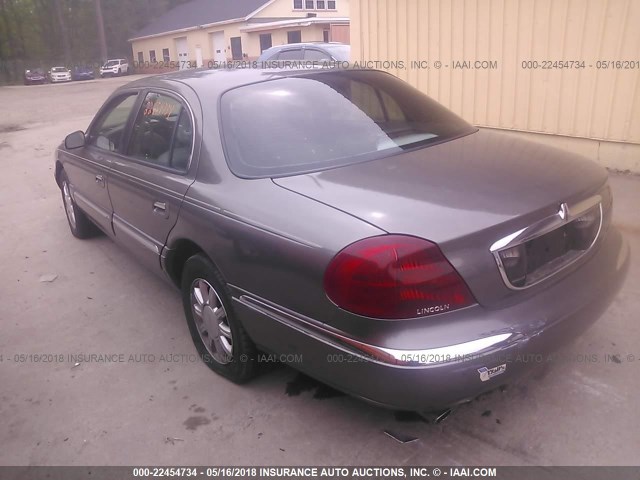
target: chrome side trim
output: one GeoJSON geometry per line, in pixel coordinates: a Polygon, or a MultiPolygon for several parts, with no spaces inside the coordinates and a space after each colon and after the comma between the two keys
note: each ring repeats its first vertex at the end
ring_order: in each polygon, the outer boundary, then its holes
{"type": "Polygon", "coordinates": [[[602,230],[604,214],[601,195],[595,195],[570,206],[565,203],[561,204],[557,213],[506,236],[493,243],[489,249],[496,261],[501,276],[506,286],[513,290],[524,290],[540,283],[562,271],[574,263],[588,252],[598,240],[602,230]],[[511,283],[506,272],[500,256],[500,251],[520,245],[546,234],[569,223],[598,205],[599,207],[600,219],[597,233],[588,248],[576,255],[556,270],[532,283],[523,287],[516,286],[511,283]]]}
{"type": "Polygon", "coordinates": [[[420,350],[402,350],[376,346],[351,338],[327,325],[310,318],[304,317],[282,307],[278,307],[267,301],[248,294],[243,294],[238,298],[233,296],[233,300],[253,310],[330,346],[368,361],[389,366],[404,368],[422,368],[442,364],[461,362],[469,360],[469,356],[480,356],[498,348],[510,345],[508,341],[515,333],[501,333],[458,344],[420,350]]]}
{"type": "Polygon", "coordinates": [[[119,240],[118,234],[122,234],[124,235],[135,244],[156,255],[160,256],[163,247],[151,237],[124,220],[116,214],[114,214],[112,219],[113,227],[117,240],[119,240]]]}
{"type": "Polygon", "coordinates": [[[71,190],[72,196],[74,200],[80,209],[98,222],[103,223],[106,225],[109,225],[111,221],[111,213],[105,210],[89,200],[87,198],[72,187],[71,190]]]}

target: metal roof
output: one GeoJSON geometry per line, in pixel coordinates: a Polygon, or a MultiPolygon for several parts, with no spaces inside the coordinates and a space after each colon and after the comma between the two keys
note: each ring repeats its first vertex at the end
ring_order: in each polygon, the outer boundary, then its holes
{"type": "Polygon", "coordinates": [[[164,14],[136,33],[130,40],[146,37],[155,36],[177,31],[190,29],[212,24],[238,19],[244,19],[273,0],[193,0],[187,3],[177,6],[164,14]]]}

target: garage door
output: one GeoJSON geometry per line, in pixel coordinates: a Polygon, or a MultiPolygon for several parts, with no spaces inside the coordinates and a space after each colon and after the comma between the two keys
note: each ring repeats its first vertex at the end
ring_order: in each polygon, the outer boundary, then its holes
{"type": "Polygon", "coordinates": [[[186,37],[180,37],[175,40],[176,46],[176,51],[178,52],[179,70],[189,69],[189,57],[188,46],[186,37]]]}

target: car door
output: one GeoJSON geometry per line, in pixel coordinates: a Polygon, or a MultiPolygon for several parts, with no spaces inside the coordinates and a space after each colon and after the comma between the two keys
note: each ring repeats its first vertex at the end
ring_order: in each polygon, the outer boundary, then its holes
{"type": "Polygon", "coordinates": [[[125,154],[113,162],[109,177],[109,192],[113,207],[113,225],[116,241],[126,247],[144,264],[154,270],[160,268],[160,256],[169,233],[177,221],[179,210],[186,192],[193,181],[194,169],[190,169],[194,146],[194,114],[186,100],[171,92],[146,90],[132,125],[125,154]]]}
{"type": "Polygon", "coordinates": [[[137,99],[137,92],[133,91],[116,97],[106,104],[93,121],[86,134],[85,146],[71,152],[65,151],[64,167],[70,182],[73,197],[79,208],[83,211],[103,230],[108,234],[113,235],[111,224],[112,209],[107,186],[108,172],[113,160],[122,147],[125,129],[137,99]]]}

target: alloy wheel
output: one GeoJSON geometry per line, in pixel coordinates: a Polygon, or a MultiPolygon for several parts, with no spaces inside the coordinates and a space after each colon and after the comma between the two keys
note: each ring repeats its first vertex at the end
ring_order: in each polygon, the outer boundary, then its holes
{"type": "Polygon", "coordinates": [[[217,293],[210,283],[200,277],[191,282],[191,303],[194,320],[200,337],[208,352],[216,362],[224,365],[229,363],[233,358],[233,337],[226,311],[217,293]]]}

